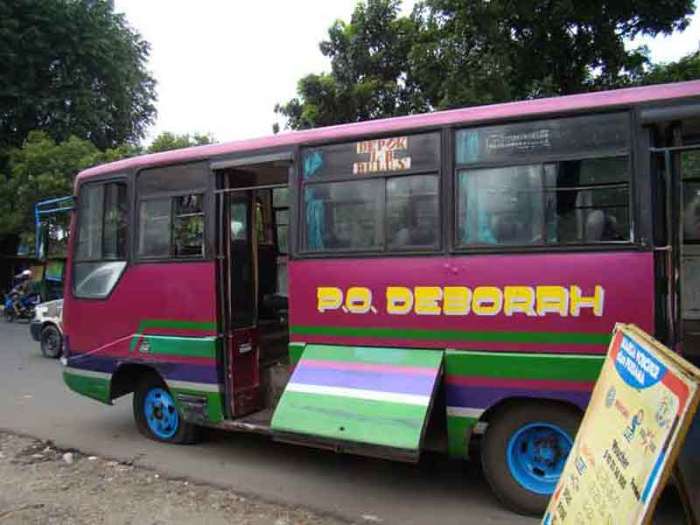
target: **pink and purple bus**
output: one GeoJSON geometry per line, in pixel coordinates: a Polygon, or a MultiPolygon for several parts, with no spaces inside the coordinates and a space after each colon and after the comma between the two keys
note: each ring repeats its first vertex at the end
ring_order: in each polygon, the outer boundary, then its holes
{"type": "Polygon", "coordinates": [[[276,440],[406,461],[417,461],[423,449],[436,449],[463,460],[478,448],[486,478],[503,504],[525,514],[542,511],[561,471],[616,322],[633,323],[678,349],[693,350],[700,303],[693,296],[696,262],[692,248],[700,236],[700,163],[683,162],[682,156],[700,142],[700,81],[462,109],[330,127],[130,158],[79,173],[66,278],[64,380],[72,390],[107,404],[131,392],[137,429],[153,440],[176,443],[195,442],[202,427],[264,433],[276,440]]]}

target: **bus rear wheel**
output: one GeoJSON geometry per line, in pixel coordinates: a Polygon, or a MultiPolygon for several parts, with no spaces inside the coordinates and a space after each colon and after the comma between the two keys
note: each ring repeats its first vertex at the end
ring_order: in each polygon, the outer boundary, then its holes
{"type": "Polygon", "coordinates": [[[142,380],[134,393],[133,400],[133,408],[134,416],[138,430],[145,436],[156,441],[178,444],[188,444],[196,442],[199,436],[199,428],[183,419],[172,395],[165,384],[157,377],[149,375],[142,380]]]}
{"type": "Polygon", "coordinates": [[[575,408],[544,401],[511,406],[494,415],[484,436],[482,447],[482,464],[485,477],[496,495],[504,505],[521,514],[540,515],[544,512],[561,474],[570,451],[580,422],[580,414],[575,408]]]}

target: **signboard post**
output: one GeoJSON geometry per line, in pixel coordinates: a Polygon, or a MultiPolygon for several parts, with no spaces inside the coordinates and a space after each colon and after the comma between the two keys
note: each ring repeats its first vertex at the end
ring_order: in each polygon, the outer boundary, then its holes
{"type": "Polygon", "coordinates": [[[543,525],[566,524],[636,524],[649,522],[657,500],[672,470],[700,399],[700,371],[633,325],[616,325],[604,364],[562,475],[550,501],[543,520],[543,525]]]}

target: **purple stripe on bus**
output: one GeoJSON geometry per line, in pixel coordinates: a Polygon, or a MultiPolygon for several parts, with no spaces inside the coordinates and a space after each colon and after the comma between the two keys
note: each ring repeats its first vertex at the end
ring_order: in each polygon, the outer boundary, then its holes
{"type": "Polygon", "coordinates": [[[402,375],[367,372],[331,370],[327,369],[322,370],[304,367],[302,361],[302,366],[297,366],[291,378],[290,382],[314,385],[364,389],[386,392],[429,395],[433,390],[436,377],[427,377],[423,375],[402,375]]]}
{"type": "Polygon", "coordinates": [[[81,355],[69,356],[68,359],[68,366],[75,368],[89,371],[93,371],[112,374],[117,366],[114,358],[97,357],[87,354],[79,354],[81,355]]]}
{"type": "Polygon", "coordinates": [[[305,358],[303,362],[304,367],[322,369],[345,370],[363,371],[399,374],[434,376],[435,373],[432,367],[409,366],[389,364],[341,361],[314,359],[309,359],[305,358]]]}
{"type": "Polygon", "coordinates": [[[113,374],[117,367],[126,364],[140,364],[153,367],[156,370],[166,379],[192,382],[199,383],[218,383],[217,371],[215,365],[210,366],[202,365],[196,365],[177,363],[169,363],[160,361],[156,362],[151,362],[144,360],[122,360],[109,357],[98,357],[87,354],[83,354],[78,356],[72,356],[68,358],[68,366],[79,369],[113,374]]]}
{"type": "Polygon", "coordinates": [[[467,387],[447,384],[445,388],[447,406],[478,408],[487,409],[502,400],[513,397],[530,398],[541,398],[562,400],[570,402],[583,409],[587,407],[590,396],[589,392],[558,390],[537,390],[514,388],[467,387]]]}
{"type": "Polygon", "coordinates": [[[209,366],[204,366],[194,365],[157,362],[153,364],[166,379],[203,383],[218,383],[217,371],[215,365],[209,366]]]}

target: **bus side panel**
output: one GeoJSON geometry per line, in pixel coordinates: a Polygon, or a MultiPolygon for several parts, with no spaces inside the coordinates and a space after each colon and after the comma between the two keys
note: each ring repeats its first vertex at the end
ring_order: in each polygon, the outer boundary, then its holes
{"type": "Polygon", "coordinates": [[[577,354],[551,354],[480,352],[447,350],[445,360],[445,387],[449,454],[454,457],[466,457],[471,433],[485,411],[508,399],[548,399],[564,401],[585,410],[604,360],[604,356],[577,354]]]}
{"type": "Polygon", "coordinates": [[[652,334],[654,315],[653,257],[650,252],[591,252],[585,253],[346,259],[293,261],[290,265],[290,337],[292,342],[386,346],[542,353],[570,353],[601,354],[606,351],[610,333],[616,322],[633,323],[652,334]]]}
{"type": "Polygon", "coordinates": [[[294,261],[290,266],[290,338],[298,346],[314,343],[376,347],[437,348],[446,350],[444,377],[450,455],[465,457],[471,432],[485,411],[508,399],[556,399],[585,409],[616,322],[633,323],[653,334],[654,306],[653,255],[648,252],[583,253],[520,255],[479,255],[448,257],[324,260],[294,261]]]}
{"type": "Polygon", "coordinates": [[[111,401],[110,378],[119,367],[126,364],[146,365],[156,370],[175,394],[187,394],[206,399],[206,418],[213,423],[223,419],[223,387],[220,382],[217,364],[217,329],[215,275],[214,264],[210,262],[187,263],[147,263],[128,266],[109,296],[102,300],[78,299],[67,286],[64,308],[64,326],[69,348],[68,362],[63,374],[68,386],[79,393],[107,402],[111,401]]]}

